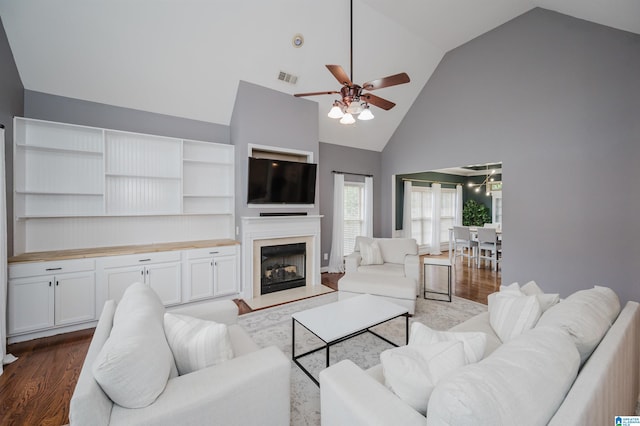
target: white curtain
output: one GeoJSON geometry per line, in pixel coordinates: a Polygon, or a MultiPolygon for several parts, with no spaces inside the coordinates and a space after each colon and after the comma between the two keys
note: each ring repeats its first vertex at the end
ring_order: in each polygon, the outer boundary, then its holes
{"type": "Polygon", "coordinates": [[[454,222],[455,226],[462,226],[462,218],[463,202],[463,198],[462,185],[458,184],[456,187],[456,194],[455,215],[454,222]]]}
{"type": "Polygon", "coordinates": [[[403,213],[403,234],[405,238],[412,238],[412,218],[411,213],[412,185],[411,181],[404,181],[404,190],[403,213]]]}
{"type": "Polygon", "coordinates": [[[441,220],[441,207],[442,203],[441,198],[441,184],[437,183],[433,183],[431,186],[432,192],[432,209],[430,255],[437,255],[441,254],[440,248],[441,220]]]}
{"type": "Polygon", "coordinates": [[[1,352],[0,357],[3,361],[0,365],[0,376],[3,371],[2,365],[13,362],[16,358],[11,355],[6,353],[6,335],[7,337],[6,322],[7,292],[7,236],[5,174],[5,150],[4,128],[0,128],[0,222],[0,342],[0,348],[1,352]]]}
{"type": "Polygon", "coordinates": [[[344,175],[337,173],[334,176],[334,189],[333,212],[333,224],[331,250],[329,263],[328,272],[333,273],[339,273],[344,272],[343,248],[344,226],[344,175]]]}
{"type": "Polygon", "coordinates": [[[365,177],[364,202],[364,235],[368,237],[373,237],[373,178],[369,176],[365,177]]]}

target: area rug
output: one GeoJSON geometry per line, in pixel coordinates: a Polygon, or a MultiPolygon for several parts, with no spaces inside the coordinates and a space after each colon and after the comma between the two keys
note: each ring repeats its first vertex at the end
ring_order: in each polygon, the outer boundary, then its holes
{"type": "MultiPolygon", "coordinates": [[[[338,300],[337,292],[323,295],[239,316],[239,324],[245,328],[257,344],[262,347],[276,345],[291,359],[291,332],[292,322],[291,314],[338,300]]],[[[486,311],[486,305],[453,296],[452,303],[417,299],[416,312],[409,322],[417,321],[439,330],[445,330],[479,313],[486,311]]],[[[291,426],[312,426],[320,425],[320,390],[292,361],[291,380],[291,426]]],[[[331,347],[330,354],[330,365],[344,359],[350,359],[361,367],[366,369],[379,363],[379,354],[392,346],[368,332],[331,347]]],[[[399,318],[376,327],[374,331],[400,345],[405,343],[405,318],[399,318]]],[[[319,339],[296,324],[296,354],[319,347],[323,344],[319,339]]],[[[317,379],[319,373],[325,366],[325,351],[320,351],[299,360],[317,379]]]]}

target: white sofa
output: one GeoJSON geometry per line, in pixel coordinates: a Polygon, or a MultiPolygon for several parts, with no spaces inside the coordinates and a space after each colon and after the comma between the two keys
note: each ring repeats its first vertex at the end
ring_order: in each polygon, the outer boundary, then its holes
{"type": "MultiPolygon", "coordinates": [[[[493,330],[488,312],[478,315],[455,327],[450,331],[482,331],[488,335],[484,359],[476,364],[466,365],[435,384],[425,417],[397,396],[386,386],[382,366],[378,365],[365,371],[349,360],[344,360],[320,372],[321,408],[322,424],[327,426],[354,425],[452,425],[505,424],[596,425],[611,424],[615,415],[634,415],[639,391],[640,361],[640,305],[636,302],[628,302],[613,323],[588,359],[580,366],[580,350],[584,356],[589,353],[576,342],[591,331],[576,321],[581,321],[563,300],[555,308],[544,313],[536,327],[504,343],[493,330]],[[573,376],[565,377],[564,389],[558,388],[553,371],[557,363],[573,363],[573,376]],[[534,343],[549,334],[560,340],[561,345],[543,345],[525,348],[527,344],[534,343]],[[507,421],[497,412],[505,406],[517,414],[507,421]],[[541,412],[547,412],[546,420],[540,420],[541,412]],[[562,355],[557,352],[563,344],[562,355]],[[517,382],[524,377],[529,381],[517,382]],[[568,340],[570,350],[565,346],[568,340]]],[[[595,309],[594,316],[605,309],[595,309]]]]}
{"type": "MultiPolygon", "coordinates": [[[[140,354],[138,361],[142,362],[141,368],[150,367],[153,381],[159,375],[169,376],[165,387],[150,405],[140,408],[126,408],[113,402],[95,378],[94,371],[103,347],[124,342],[112,342],[123,335],[111,330],[119,319],[116,303],[111,300],[106,302],[99,320],[74,392],[71,399],[69,416],[71,425],[203,425],[246,425],[255,424],[279,426],[290,424],[290,360],[275,346],[260,349],[237,323],[238,309],[233,300],[217,301],[176,309],[170,312],[226,324],[234,358],[184,375],[179,375],[169,348],[170,370],[156,361],[153,353],[140,354]]],[[[136,309],[142,312],[151,306],[153,313],[152,324],[145,323],[140,329],[143,335],[128,342],[146,339],[144,335],[156,331],[161,327],[161,341],[164,336],[164,309],[154,292],[142,284],[134,284],[128,288],[119,305],[123,305],[130,290],[135,287],[139,292],[136,309]]],[[[136,322],[143,322],[134,311],[127,319],[127,326],[136,327],[136,322]]],[[[134,349],[144,353],[145,347],[134,349]]],[[[160,350],[166,352],[166,348],[161,346],[160,350]]],[[[122,356],[126,356],[127,347],[122,356]]],[[[135,352],[129,355],[137,356],[135,352]]]]}
{"type": "Polygon", "coordinates": [[[360,236],[356,238],[354,252],[345,257],[345,272],[348,274],[352,272],[356,272],[380,275],[397,276],[412,278],[418,283],[420,279],[420,261],[418,253],[418,246],[415,239],[405,238],[371,238],[360,236]],[[363,265],[360,250],[360,243],[371,243],[375,241],[379,247],[382,257],[382,264],[377,264],[363,265]]]}

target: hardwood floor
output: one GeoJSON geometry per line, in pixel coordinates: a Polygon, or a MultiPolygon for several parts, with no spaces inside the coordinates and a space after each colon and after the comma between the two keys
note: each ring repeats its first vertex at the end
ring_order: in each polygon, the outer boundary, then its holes
{"type": "MultiPolygon", "coordinates": [[[[68,423],[69,402],[79,375],[93,333],[92,329],[10,345],[7,351],[20,358],[14,363],[4,366],[4,372],[0,377],[0,425],[46,425],[59,426],[68,423]]],[[[501,271],[495,272],[488,268],[469,268],[459,259],[455,267],[453,289],[456,296],[487,304],[487,295],[498,290],[501,282],[501,271]]],[[[322,284],[337,290],[337,282],[344,274],[332,274],[324,273],[322,277],[322,284]]],[[[239,307],[240,314],[250,312],[251,308],[241,300],[235,300],[239,307]]]]}

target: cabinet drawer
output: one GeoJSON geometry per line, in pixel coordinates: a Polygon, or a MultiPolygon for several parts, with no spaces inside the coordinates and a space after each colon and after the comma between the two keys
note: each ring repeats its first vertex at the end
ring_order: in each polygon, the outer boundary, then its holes
{"type": "Polygon", "coordinates": [[[222,246],[214,247],[199,249],[188,250],[186,253],[188,259],[206,258],[211,256],[236,255],[236,245],[231,245],[229,246],[222,246]]]}
{"type": "Polygon", "coordinates": [[[179,251],[170,251],[166,252],[161,252],[145,253],[133,255],[106,257],[100,262],[104,268],[108,268],[140,265],[141,266],[148,264],[168,262],[178,262],[181,260],[179,251]]]}
{"type": "Polygon", "coordinates": [[[9,264],[8,273],[9,279],[66,273],[74,272],[91,271],[95,269],[95,259],[76,259],[71,260],[44,262],[29,262],[13,264],[9,264]]]}

